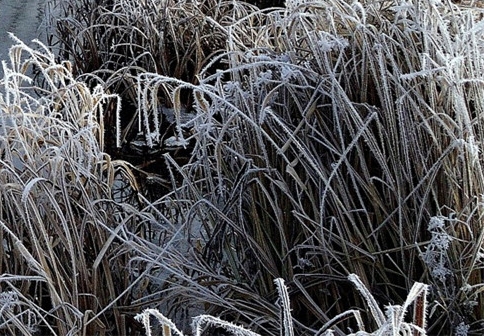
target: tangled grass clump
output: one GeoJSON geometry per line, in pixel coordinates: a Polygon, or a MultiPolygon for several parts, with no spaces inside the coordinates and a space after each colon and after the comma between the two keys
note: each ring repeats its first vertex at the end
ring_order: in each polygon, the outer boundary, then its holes
{"type": "Polygon", "coordinates": [[[106,93],[100,86],[91,91],[85,83],[76,80],[72,75],[69,62],[56,63],[53,55],[39,42],[39,50],[34,50],[18,40],[10,50],[10,63],[2,62],[5,77],[1,80],[0,107],[0,242],[0,333],[15,335],[89,335],[130,332],[135,335],[139,326],[129,320],[134,314],[121,307],[128,306],[136,292],[143,270],[129,269],[129,261],[135,250],[136,239],[152,219],[135,208],[136,200],[116,197],[116,185],[134,189],[130,181],[131,172],[125,164],[113,160],[103,151],[104,135],[103,111],[109,103],[119,104],[118,96],[106,93]],[[40,72],[46,84],[38,97],[32,78],[28,75],[33,68],[40,72]]]}
{"type": "MultiPolygon", "coordinates": [[[[164,211],[177,214],[170,218],[187,228],[193,249],[189,257],[183,251],[158,264],[178,265],[170,270],[175,278],[158,293],[173,310],[187,302],[200,302],[211,315],[246,324],[249,329],[268,335],[278,335],[279,313],[273,302],[275,290],[272,278],[284,278],[290,285],[296,335],[313,333],[333,317],[364,303],[349,288],[345,276],[355,272],[379,300],[386,302],[403,301],[414,280],[431,285],[428,333],[444,335],[465,325],[469,334],[481,334],[482,310],[482,192],[484,185],[480,152],[483,133],[482,112],[483,41],[479,10],[458,7],[447,1],[408,1],[394,4],[378,1],[349,2],[337,1],[288,3],[287,8],[255,13],[229,26],[234,35],[227,43],[227,51],[211,61],[228,65],[213,74],[208,65],[198,76],[199,84],[184,82],[167,74],[143,74],[138,77],[145,85],[143,91],[152,97],[171,87],[174,106],[179,106],[180,89],[189,88],[193,94],[193,108],[197,113],[191,125],[195,147],[189,163],[180,167],[168,154],[165,158],[173,179],[174,191],[154,203],[164,211]],[[251,35],[252,46],[234,42],[251,35]],[[435,218],[442,218],[442,226],[434,227],[435,218]],[[437,242],[436,230],[447,238],[437,242]],[[263,26],[251,24],[263,21],[263,26]]],[[[345,328],[358,328],[346,320],[334,332],[342,335],[345,328]]],[[[374,320],[364,324],[375,327],[374,320]]]]}
{"type": "MultiPolygon", "coordinates": [[[[395,305],[386,307],[386,314],[382,312],[372,295],[355,274],[350,274],[349,279],[361,293],[367,303],[374,318],[379,325],[379,329],[372,333],[366,333],[359,310],[350,310],[340,314],[324,325],[315,335],[329,336],[334,335],[331,325],[339,320],[345,319],[353,315],[357,322],[359,332],[348,334],[348,336],[394,335],[417,336],[425,336],[425,323],[427,286],[420,283],[414,284],[403,306],[395,305]],[[414,305],[413,323],[404,322],[404,318],[410,305],[414,305]]],[[[192,328],[194,336],[203,336],[204,325],[210,325],[217,326],[234,335],[261,336],[260,335],[231,323],[209,315],[201,315],[193,319],[192,328]]],[[[281,315],[281,335],[290,336],[294,335],[288,291],[283,279],[275,279],[279,295],[281,315]]],[[[178,336],[184,335],[171,320],[155,309],[147,309],[135,317],[142,322],[146,330],[147,336],[152,336],[152,328],[149,316],[155,316],[163,328],[163,336],[170,336],[172,331],[178,336]]]]}
{"type": "MultiPolygon", "coordinates": [[[[17,328],[28,335],[26,326],[37,324],[52,334],[89,334],[92,330],[109,334],[143,332],[133,315],[149,307],[141,322],[148,324],[148,313],[157,312],[184,327],[187,317],[200,314],[263,335],[280,335],[281,330],[298,335],[346,335],[350,329],[364,335],[368,329],[380,334],[482,335],[483,329],[483,212],[484,176],[482,171],[484,54],[482,9],[459,6],[448,0],[373,1],[287,1],[285,7],[261,9],[243,2],[218,0],[186,1],[65,1],[61,2],[57,36],[59,56],[71,61],[57,62],[46,49],[41,54],[20,44],[11,50],[12,68],[4,67],[2,107],[1,196],[2,274],[0,302],[5,308],[1,328],[17,328]],[[124,149],[145,137],[143,156],[156,157],[157,164],[147,172],[145,162],[114,160],[104,149],[123,159],[124,149]],[[39,74],[38,99],[24,86],[30,80],[25,71],[33,64],[39,74]],[[146,185],[169,188],[155,197],[146,196],[146,185]],[[410,303],[415,302],[414,324],[404,317],[410,303]],[[282,295],[286,298],[283,313],[276,301],[282,295]],[[385,313],[378,308],[377,302],[390,303],[385,313]],[[166,139],[181,146],[168,149],[166,139]],[[284,290],[272,279],[284,279],[284,290]],[[171,122],[161,110],[171,109],[171,122]],[[356,295],[351,281],[363,295],[356,295]],[[428,284],[428,308],[424,296],[428,284]],[[30,55],[25,62],[20,51],[30,55]]],[[[216,333],[216,325],[195,332],[216,333]]]]}
{"type": "MultiPolygon", "coordinates": [[[[96,1],[88,0],[79,1],[65,0],[59,2],[52,0],[51,20],[56,24],[51,30],[51,40],[62,59],[72,61],[74,74],[92,85],[101,84],[106,91],[116,92],[122,99],[123,106],[122,117],[122,144],[128,144],[137,134],[136,111],[139,107],[137,87],[137,76],[147,72],[167,75],[194,84],[198,82],[197,76],[210,61],[213,56],[225,51],[225,43],[231,37],[227,27],[241,19],[250,16],[257,8],[246,2],[232,1],[204,0],[199,2],[185,1],[150,1],[128,0],[117,1],[107,0],[96,1]]],[[[168,91],[164,89],[150,101],[157,101],[158,106],[172,106],[168,91]]],[[[190,105],[191,93],[185,89],[182,93],[184,106],[190,105]]],[[[116,123],[117,116],[107,111],[106,119],[110,125],[116,123]]],[[[236,43],[251,44],[250,40],[243,38],[236,43]]],[[[107,149],[113,152],[115,145],[111,140],[107,149]]],[[[111,135],[108,139],[113,138],[112,129],[106,129],[111,135]]],[[[150,107],[156,111],[156,104],[150,107]]]]}

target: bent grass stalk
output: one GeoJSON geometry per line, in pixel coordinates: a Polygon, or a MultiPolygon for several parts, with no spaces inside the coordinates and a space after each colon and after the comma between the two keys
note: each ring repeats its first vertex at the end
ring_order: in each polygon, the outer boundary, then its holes
{"type": "MultiPolygon", "coordinates": [[[[477,329],[482,316],[475,317],[469,308],[480,294],[482,262],[475,263],[482,241],[481,196],[484,179],[477,154],[484,131],[479,116],[482,111],[482,41],[479,37],[483,27],[475,20],[478,12],[460,8],[448,2],[413,1],[393,6],[383,2],[365,1],[355,5],[335,0],[322,3],[290,3],[287,9],[264,12],[264,28],[251,26],[257,14],[237,21],[226,31],[254,33],[259,38],[251,45],[241,46],[242,35],[229,40],[227,52],[217,57],[229,66],[216,73],[202,72],[196,85],[163,75],[143,73],[143,78],[151,78],[147,92],[158,93],[158,87],[171,88],[172,98],[187,84],[203,99],[193,99],[197,117],[192,135],[197,141],[190,163],[184,167],[169,163],[169,169],[183,177],[174,194],[157,202],[164,207],[180,201],[180,211],[191,213],[179,222],[191,228],[199,220],[205,230],[199,250],[200,265],[187,261],[187,267],[217,283],[227,301],[221,307],[209,306],[214,314],[233,311],[234,318],[257,322],[255,304],[266,299],[264,308],[272,314],[269,320],[253,323],[263,330],[274,330],[278,325],[277,312],[268,300],[274,291],[273,278],[298,279],[299,296],[293,317],[312,315],[312,323],[326,324],[330,319],[323,307],[331,307],[337,316],[362,301],[345,289],[341,279],[349,273],[358,274],[366,288],[379,287],[380,299],[404,301],[415,281],[429,283],[438,289],[428,327],[431,332],[444,334],[469,318],[477,329]],[[420,252],[420,247],[433,244],[426,228],[430,218],[440,215],[453,218],[448,228],[455,237],[448,249],[440,251],[449,271],[442,280],[433,277],[420,252]],[[244,305],[239,305],[238,296],[245,297],[244,305]],[[236,287],[227,278],[244,284],[236,287]],[[321,291],[329,294],[324,297],[313,294],[321,291]],[[443,298],[451,298],[451,310],[443,298]],[[244,286],[258,289],[250,293],[244,286]]],[[[386,311],[374,310],[375,319],[366,322],[369,328],[380,328],[388,323],[401,324],[402,308],[394,307],[386,311]]],[[[194,291],[208,295],[203,283],[189,282],[194,291]]],[[[172,290],[193,295],[175,283],[172,290]]],[[[422,328],[426,321],[422,316],[416,325],[422,328]]],[[[210,300],[222,294],[210,293],[210,300]]],[[[412,326],[411,334],[420,331],[412,326]]]]}
{"type": "MultiPolygon", "coordinates": [[[[351,333],[346,336],[372,336],[385,335],[426,336],[424,321],[426,313],[426,305],[428,286],[421,283],[415,283],[402,306],[385,306],[386,318],[373,296],[363,284],[358,276],[354,274],[350,274],[348,278],[364,298],[368,306],[373,317],[376,319],[379,326],[378,330],[371,333],[366,332],[358,311],[352,310],[342,313],[335,317],[332,321],[337,321],[347,317],[345,315],[354,315],[358,323],[359,330],[355,333],[351,333]],[[404,322],[404,318],[410,305],[419,306],[414,312],[414,323],[410,323],[404,322]]],[[[237,325],[209,315],[201,315],[193,318],[192,329],[195,336],[202,336],[204,331],[204,326],[215,326],[221,328],[235,336],[260,336],[260,335],[237,325]]],[[[163,336],[170,336],[172,332],[178,336],[185,336],[176,326],[173,322],[156,309],[146,309],[135,317],[142,323],[146,331],[146,336],[152,336],[152,328],[150,320],[150,316],[156,317],[163,330],[163,336]]],[[[291,312],[289,294],[283,279],[279,279],[274,280],[278,289],[281,313],[281,325],[280,334],[284,336],[289,336],[294,335],[291,312]]],[[[315,335],[333,335],[333,330],[329,329],[327,325],[315,333],[315,335]]]]}
{"type": "MultiPolygon", "coordinates": [[[[31,285],[41,303],[28,296],[25,288],[9,282],[6,286],[23,293],[29,308],[61,334],[74,330],[85,321],[86,311],[94,311],[98,324],[120,327],[132,312],[118,310],[133,303],[138,311],[150,300],[174,314],[195,308],[223,320],[238,321],[261,335],[281,335],[281,323],[298,335],[316,332],[343,335],[346,328],[388,331],[392,329],[416,335],[427,325],[428,334],[479,333],[484,316],[474,305],[482,300],[482,227],[484,178],[480,153],[483,139],[483,26],[478,21],[482,11],[457,7],[449,1],[360,1],[288,2],[286,8],[261,11],[237,1],[165,2],[123,0],[113,4],[108,0],[85,15],[82,8],[95,2],[65,1],[67,17],[59,21],[60,42],[74,66],[55,63],[52,53],[30,50],[20,43],[11,50],[11,70],[4,63],[6,93],[0,100],[2,112],[1,170],[2,221],[42,267],[52,285],[31,285]],[[153,202],[147,201],[129,164],[114,160],[103,152],[104,139],[118,146],[130,141],[137,118],[153,146],[164,134],[156,115],[156,106],[175,105],[177,114],[185,103],[197,113],[187,136],[195,145],[185,164],[179,164],[173,154],[163,153],[172,191],[153,202]],[[274,303],[278,286],[272,279],[291,279],[292,328],[274,303]],[[23,90],[20,85],[34,86],[24,70],[35,63],[44,79],[39,100],[23,90]],[[124,176],[131,196],[112,199],[114,176],[124,176]],[[135,110],[104,109],[104,102],[117,100],[115,94],[137,106],[135,110]],[[347,274],[358,274],[361,297],[348,290],[347,274]],[[435,287],[426,310],[422,287],[413,288],[415,281],[435,287]],[[55,318],[50,319],[44,288],[53,291],[55,318]],[[349,319],[351,308],[365,305],[373,316],[355,314],[356,323],[349,319]],[[427,231],[431,218],[447,218],[439,232],[427,231]],[[416,300],[413,325],[404,319],[408,306],[416,300]],[[430,263],[422,251],[438,252],[441,264],[430,263]],[[439,248],[435,233],[452,237],[444,248],[439,248]],[[380,310],[375,303],[392,301],[405,303],[380,310]],[[132,302],[122,293],[136,287],[132,302]],[[127,269],[134,278],[116,276],[127,269]],[[87,83],[72,75],[74,68],[87,83]],[[30,61],[22,62],[25,51],[30,61]]],[[[40,277],[28,264],[7,233],[1,267],[17,259],[14,275],[40,277]]],[[[177,136],[183,127],[175,123],[177,136]]]]}
{"type": "MultiPolygon", "coordinates": [[[[142,212],[113,200],[113,186],[110,180],[114,175],[129,176],[130,172],[126,165],[117,165],[103,152],[104,136],[104,107],[110,102],[119,103],[118,96],[106,93],[99,86],[91,90],[85,83],[75,80],[68,62],[58,64],[46,46],[37,41],[38,49],[31,48],[15,38],[15,43],[10,50],[10,66],[3,62],[6,75],[0,82],[6,93],[0,93],[1,126],[0,191],[1,265],[0,291],[14,293],[17,299],[11,308],[1,310],[1,331],[15,334],[30,335],[37,333],[59,335],[75,334],[84,336],[106,332],[112,324],[118,332],[122,330],[119,310],[110,309],[101,316],[89,320],[89,316],[112,304],[115,297],[124,290],[124,272],[131,249],[128,236],[131,230],[139,231],[143,225],[142,212]],[[44,78],[44,87],[38,87],[28,73],[34,66],[39,78],[44,78]],[[99,252],[102,260],[98,261],[99,252]]],[[[130,291],[118,296],[117,303],[127,304],[130,291]]]]}

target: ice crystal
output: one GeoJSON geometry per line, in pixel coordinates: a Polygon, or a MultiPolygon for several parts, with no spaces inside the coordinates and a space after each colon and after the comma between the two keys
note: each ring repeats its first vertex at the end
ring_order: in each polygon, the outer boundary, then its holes
{"type": "Polygon", "coordinates": [[[428,225],[428,229],[431,233],[432,237],[424,253],[421,255],[424,262],[429,268],[433,277],[444,283],[447,277],[452,274],[451,270],[447,267],[448,263],[447,250],[449,249],[452,238],[445,230],[444,217],[440,216],[436,216],[431,218],[428,225]]]}
{"type": "Polygon", "coordinates": [[[7,310],[11,310],[18,300],[18,298],[17,293],[11,291],[8,291],[0,293],[0,309],[2,310],[6,309],[7,310]]]}
{"type": "Polygon", "coordinates": [[[282,66],[281,69],[281,80],[284,82],[289,82],[291,79],[292,78],[296,76],[296,72],[289,66],[282,66]]]}
{"type": "Polygon", "coordinates": [[[455,336],[467,336],[470,328],[471,327],[463,322],[460,323],[460,324],[456,326],[455,331],[455,336]]]}
{"type": "Polygon", "coordinates": [[[317,43],[320,50],[324,53],[334,51],[342,50],[348,46],[349,44],[347,39],[340,37],[333,36],[327,33],[320,33],[320,38],[318,42],[317,43]]]}
{"type": "Polygon", "coordinates": [[[445,226],[444,220],[445,218],[441,216],[435,216],[431,218],[428,225],[428,230],[431,232],[436,229],[443,229],[445,226]]]}
{"type": "Polygon", "coordinates": [[[231,81],[227,81],[223,86],[223,90],[226,96],[231,97],[239,90],[240,90],[240,84],[239,82],[231,81]]]}
{"type": "Polygon", "coordinates": [[[268,71],[264,71],[260,72],[256,80],[255,84],[257,88],[260,88],[270,83],[270,82],[273,78],[272,71],[270,70],[266,70],[268,71]]]}

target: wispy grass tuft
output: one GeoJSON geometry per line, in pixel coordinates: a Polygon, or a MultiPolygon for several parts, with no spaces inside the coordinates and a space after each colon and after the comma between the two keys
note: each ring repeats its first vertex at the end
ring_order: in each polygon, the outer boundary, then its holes
{"type": "Polygon", "coordinates": [[[59,56],[71,62],[57,62],[45,46],[40,53],[20,43],[11,49],[11,65],[4,64],[0,153],[2,268],[13,277],[0,283],[31,315],[10,314],[5,328],[19,328],[27,316],[51,333],[104,332],[109,328],[132,332],[137,324],[130,318],[147,306],[164,311],[176,322],[201,313],[209,323],[224,321],[264,335],[290,334],[345,335],[348,329],[381,333],[482,335],[483,203],[484,176],[482,172],[483,48],[482,8],[459,6],[448,0],[372,1],[287,1],[284,8],[261,9],[240,1],[67,1],[61,2],[57,33],[59,56]],[[120,157],[139,140],[144,140],[142,164],[111,159],[105,149],[120,157]],[[43,84],[34,86],[24,70],[34,64],[43,84]],[[158,164],[150,171],[144,169],[152,158],[158,164]],[[146,186],[164,190],[148,196],[146,186]],[[181,146],[167,150],[167,139],[181,146]],[[413,323],[405,314],[414,305],[413,323]],[[282,295],[283,315],[275,302],[282,295]],[[172,107],[173,120],[168,121],[165,112],[172,107]],[[385,311],[376,302],[391,302],[385,311]],[[40,92],[40,98],[34,97],[29,87],[40,92]],[[191,111],[188,121],[180,116],[191,111]]]}
{"type": "MultiPolygon", "coordinates": [[[[371,294],[361,281],[358,276],[354,274],[350,274],[348,278],[362,294],[379,326],[378,330],[372,333],[365,332],[364,326],[360,321],[360,316],[358,311],[350,310],[339,315],[334,320],[340,319],[346,315],[353,314],[357,318],[359,325],[359,332],[348,334],[348,336],[365,335],[415,335],[426,336],[425,328],[412,323],[407,323],[403,321],[405,315],[410,305],[420,302],[425,306],[428,286],[420,283],[415,283],[412,288],[403,306],[386,306],[387,317],[383,318],[383,313],[371,294]]],[[[201,336],[206,330],[203,326],[217,326],[234,335],[260,336],[259,335],[242,327],[209,315],[201,315],[193,318],[192,328],[194,336],[201,336]]],[[[163,336],[171,335],[172,330],[176,335],[183,336],[182,332],[178,330],[175,324],[156,309],[146,309],[142,313],[137,315],[136,319],[142,322],[146,330],[146,336],[152,336],[152,326],[150,322],[150,316],[156,317],[163,330],[163,336]]],[[[283,324],[280,330],[280,335],[288,336],[293,335],[292,320],[290,309],[290,300],[287,289],[284,284],[284,280],[279,278],[275,280],[278,290],[281,303],[281,321],[283,324]]],[[[333,330],[326,328],[316,331],[316,335],[334,335],[333,330]]],[[[424,317],[426,313],[425,307],[421,313],[424,317]]]]}
{"type": "MultiPolygon", "coordinates": [[[[181,88],[191,88],[195,113],[187,139],[196,141],[189,164],[179,165],[168,155],[164,155],[176,189],[155,203],[162,211],[174,213],[175,222],[187,230],[192,248],[190,257],[174,251],[168,262],[182,264],[170,270],[176,280],[159,293],[174,307],[188,301],[203,304],[210,314],[232,321],[245,321],[251,329],[264,334],[277,334],[280,319],[271,299],[277,293],[272,278],[284,278],[291,288],[295,334],[311,333],[362,301],[349,290],[346,276],[354,272],[379,301],[402,302],[415,281],[432,285],[431,304],[427,327],[429,333],[444,334],[462,324],[469,325],[469,333],[479,333],[483,316],[473,303],[479,301],[482,286],[480,250],[482,246],[481,196],[484,183],[479,155],[483,129],[480,121],[483,47],[478,9],[461,8],[447,1],[412,1],[392,3],[371,0],[357,3],[335,0],[323,2],[289,2],[285,8],[253,13],[230,24],[225,30],[233,32],[226,44],[227,52],[218,55],[198,75],[198,83],[189,83],[165,74],[142,74],[150,98],[168,89],[175,105],[181,88]],[[450,219],[445,231],[452,237],[445,248],[434,249],[433,231],[427,231],[428,222],[440,216],[450,219]],[[437,251],[447,271],[440,280],[422,251],[437,251]],[[209,66],[219,63],[227,65],[214,73],[209,66]]],[[[402,311],[392,308],[375,320],[363,318],[368,329],[378,328],[390,317],[401,322],[402,311]]],[[[352,321],[334,333],[342,334],[345,327],[356,328],[352,321]]]]}
{"type": "MultiPolygon", "coordinates": [[[[135,111],[143,105],[148,105],[151,111],[156,111],[158,107],[171,107],[172,103],[168,93],[168,88],[161,86],[157,96],[150,97],[139,102],[137,88],[137,76],[147,72],[167,75],[194,84],[198,82],[197,76],[209,62],[213,56],[225,51],[225,46],[230,33],[226,28],[257,9],[246,2],[230,1],[205,0],[195,3],[188,1],[145,1],[131,0],[113,1],[109,0],[91,1],[51,0],[53,8],[51,12],[56,22],[51,38],[58,53],[63,59],[72,61],[74,74],[92,85],[101,84],[107,92],[116,92],[123,100],[122,120],[117,119],[121,127],[117,127],[123,143],[115,143],[116,147],[121,147],[134,138],[137,133],[135,111]]],[[[185,107],[191,105],[191,95],[189,90],[183,90],[182,101],[185,107]]],[[[104,117],[114,126],[114,110],[104,117]]],[[[159,127],[163,120],[151,112],[151,116],[157,119],[153,127],[159,127]]]]}
{"type": "Polygon", "coordinates": [[[72,76],[70,62],[57,63],[53,54],[40,41],[36,50],[16,39],[9,53],[10,63],[2,62],[5,76],[1,81],[0,109],[0,275],[0,333],[16,335],[90,335],[111,333],[136,335],[138,326],[130,321],[134,313],[122,308],[128,306],[136,293],[136,286],[142,278],[142,270],[129,270],[129,261],[134,253],[134,242],[151,218],[133,206],[138,204],[132,198],[116,199],[116,183],[135,190],[135,186],[125,177],[131,174],[127,166],[112,160],[104,151],[104,129],[103,114],[108,104],[119,104],[118,96],[106,93],[101,86],[92,89],[72,76]],[[46,83],[42,88],[36,87],[28,74],[34,67],[46,83]]]}

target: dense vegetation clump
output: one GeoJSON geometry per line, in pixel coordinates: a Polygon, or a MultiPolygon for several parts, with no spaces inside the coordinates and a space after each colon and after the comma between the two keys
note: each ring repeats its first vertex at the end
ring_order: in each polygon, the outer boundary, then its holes
{"type": "Polygon", "coordinates": [[[483,201],[484,177],[482,167],[484,46],[481,8],[459,6],[447,0],[375,1],[287,1],[283,8],[226,0],[179,1],[63,1],[58,4],[52,43],[58,60],[49,51],[36,52],[20,43],[11,49],[11,68],[5,64],[4,93],[0,98],[2,113],[2,205],[0,216],[2,240],[2,318],[0,328],[31,334],[35,326],[50,334],[137,334],[150,325],[150,313],[176,332],[170,319],[188,327],[187,317],[202,314],[195,324],[213,325],[195,332],[217,333],[215,324],[244,326],[233,333],[271,335],[346,335],[356,331],[399,332],[415,335],[482,335],[483,201]],[[25,73],[31,65],[37,73],[35,88],[40,98],[23,85],[31,80],[25,73]],[[377,305],[390,304],[384,314],[377,305]],[[410,304],[416,308],[404,318],[410,304]],[[146,307],[146,314],[133,318],[146,307]]]}

